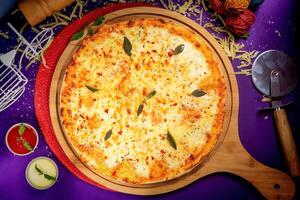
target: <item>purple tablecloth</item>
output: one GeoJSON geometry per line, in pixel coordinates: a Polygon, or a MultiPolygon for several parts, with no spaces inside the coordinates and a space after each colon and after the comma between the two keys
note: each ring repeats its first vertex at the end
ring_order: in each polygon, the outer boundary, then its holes
{"type": "MultiPolygon", "coordinates": [[[[180,190],[166,194],[149,197],[136,196],[103,190],[90,185],[73,176],[70,172],[66,170],[52,154],[45,142],[36,120],[34,113],[33,100],[35,79],[38,68],[38,64],[34,64],[29,70],[22,69],[22,71],[29,80],[24,93],[14,104],[2,112],[0,112],[0,200],[22,199],[26,200],[43,199],[108,199],[112,200],[121,199],[221,199],[264,199],[253,186],[238,177],[225,174],[215,174],[204,178],[180,190]],[[38,129],[40,142],[36,151],[28,156],[23,157],[15,156],[8,150],[5,144],[5,135],[10,126],[19,122],[26,122],[38,129]],[[27,184],[25,177],[25,169],[30,160],[38,156],[48,156],[53,159],[57,163],[59,170],[59,178],[57,183],[50,189],[43,191],[36,190],[27,184]]],[[[270,166],[281,170],[285,170],[273,123],[272,116],[269,112],[258,114],[257,110],[266,104],[261,102],[262,95],[255,90],[251,81],[251,76],[237,75],[240,96],[239,129],[241,141],[249,153],[258,160],[270,166]]],[[[284,51],[297,61],[297,55],[296,42],[296,27],[295,23],[297,3],[292,0],[265,0],[264,4],[256,11],[256,22],[251,28],[249,37],[243,41],[247,50],[255,50],[262,51],[270,49],[278,49],[284,51]]],[[[299,101],[300,103],[300,88],[298,87],[292,96],[296,102],[288,108],[288,114],[290,122],[298,148],[300,147],[300,137],[299,133],[300,127],[299,119],[295,116],[300,110],[299,101]]],[[[3,32],[9,31],[10,39],[5,39],[0,36],[0,53],[5,53],[11,49],[16,43],[16,36],[11,32],[6,24],[10,17],[8,13],[5,17],[0,20],[0,30],[3,32]]],[[[84,8],[85,13],[96,8],[101,6],[102,2],[98,2],[88,1],[84,8]]],[[[30,39],[34,35],[27,26],[23,34],[26,38],[30,39]]],[[[160,1],[155,1],[157,5],[161,6],[160,1]]],[[[56,33],[62,29],[58,27],[55,31],[56,33]]],[[[47,23],[47,20],[41,23],[47,23]]],[[[233,63],[235,67],[237,63],[233,63]]],[[[15,21],[14,24],[19,23],[15,21]]]]}

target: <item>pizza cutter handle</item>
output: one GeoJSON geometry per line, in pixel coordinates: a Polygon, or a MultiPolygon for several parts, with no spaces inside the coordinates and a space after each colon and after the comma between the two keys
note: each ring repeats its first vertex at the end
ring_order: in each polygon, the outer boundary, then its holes
{"type": "Polygon", "coordinates": [[[300,177],[300,163],[299,158],[297,154],[297,150],[296,147],[288,120],[285,110],[286,109],[280,108],[276,108],[274,112],[275,123],[276,123],[278,135],[287,165],[291,176],[294,177],[300,177]]]}

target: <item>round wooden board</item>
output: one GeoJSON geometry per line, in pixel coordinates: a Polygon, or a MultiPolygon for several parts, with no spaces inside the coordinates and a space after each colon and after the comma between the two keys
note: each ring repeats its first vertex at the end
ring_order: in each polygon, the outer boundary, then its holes
{"type": "Polygon", "coordinates": [[[119,10],[105,15],[105,23],[113,23],[117,21],[144,17],[159,18],[173,21],[191,29],[205,39],[207,43],[214,52],[219,60],[226,84],[226,111],[222,134],[217,145],[207,158],[191,171],[187,174],[175,179],[161,183],[153,184],[137,185],[117,182],[108,178],[101,177],[94,173],[81,162],[68,144],[68,142],[64,136],[63,130],[60,124],[60,115],[59,106],[60,88],[64,75],[67,66],[71,60],[72,55],[79,47],[81,41],[72,41],[65,49],[58,62],[53,75],[50,89],[49,104],[51,120],[55,134],[62,148],[67,156],[82,173],[100,185],[109,188],[113,190],[131,194],[148,195],[160,194],[172,191],[183,187],[206,175],[218,172],[227,172],[235,174],[247,180],[252,184],[268,199],[291,199],[295,191],[295,187],[289,176],[278,170],[265,166],[251,157],[243,147],[239,139],[238,128],[238,108],[239,104],[237,83],[233,69],[230,62],[217,42],[206,30],[191,20],[179,14],[164,9],[148,7],[136,7],[119,10]],[[279,188],[273,186],[279,184],[279,188]]]}

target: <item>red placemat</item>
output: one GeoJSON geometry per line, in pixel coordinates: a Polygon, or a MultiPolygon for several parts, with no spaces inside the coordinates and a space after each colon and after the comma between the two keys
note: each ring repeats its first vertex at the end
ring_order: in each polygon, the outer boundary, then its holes
{"type": "Polygon", "coordinates": [[[37,75],[35,85],[34,104],[35,108],[35,112],[38,122],[43,134],[46,141],[52,151],[63,165],[73,174],[80,179],[98,187],[107,189],[107,188],[95,182],[83,174],[69,159],[64,152],[59,143],[55,135],[53,127],[51,121],[49,107],[49,95],[52,77],[54,71],[57,63],[66,46],[67,46],[73,34],[77,32],[81,29],[87,24],[95,20],[100,16],[102,16],[114,11],[126,8],[140,6],[146,6],[142,3],[127,3],[125,4],[114,4],[97,9],[85,15],[80,19],[73,22],[66,27],[58,34],[44,54],[45,59],[47,64],[47,69],[42,63],[40,66],[37,75]]]}

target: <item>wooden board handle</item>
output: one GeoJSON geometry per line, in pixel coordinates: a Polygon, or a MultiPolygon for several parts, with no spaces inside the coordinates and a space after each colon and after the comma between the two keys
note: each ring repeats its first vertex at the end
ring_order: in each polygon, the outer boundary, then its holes
{"type": "Polygon", "coordinates": [[[295,193],[295,186],[292,180],[288,175],[278,170],[274,169],[264,166],[253,159],[249,159],[248,162],[253,164],[249,165],[242,170],[237,170],[231,169],[228,171],[243,178],[253,185],[266,199],[271,200],[292,200],[295,193]]]}
{"type": "Polygon", "coordinates": [[[235,138],[233,138],[233,134],[231,134],[233,140],[226,140],[220,147],[220,149],[211,159],[199,172],[203,173],[204,175],[209,174],[216,172],[226,172],[234,174],[243,178],[253,185],[266,199],[271,200],[290,200],[293,198],[295,191],[295,186],[293,181],[290,176],[283,172],[276,169],[271,168],[262,164],[249,155],[247,151],[243,148],[241,143],[237,143],[235,138]]]}
{"type": "Polygon", "coordinates": [[[297,150],[289,124],[286,113],[284,109],[276,109],[274,112],[275,123],[276,123],[278,135],[281,145],[290,174],[294,177],[299,177],[300,175],[300,165],[299,158],[297,154],[297,150]]]}

